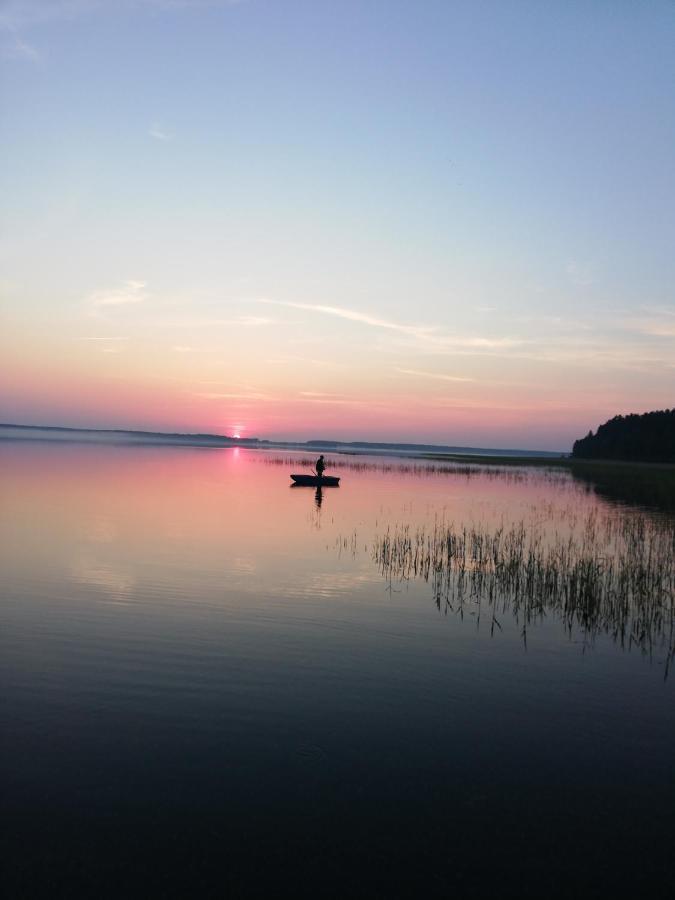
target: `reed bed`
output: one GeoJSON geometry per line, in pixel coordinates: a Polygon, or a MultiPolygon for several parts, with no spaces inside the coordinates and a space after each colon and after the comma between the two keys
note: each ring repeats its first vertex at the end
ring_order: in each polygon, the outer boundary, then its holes
{"type": "MultiPolygon", "coordinates": [[[[368,472],[389,473],[428,477],[442,475],[462,476],[468,479],[477,476],[484,478],[505,480],[514,483],[522,483],[534,477],[558,483],[571,481],[567,471],[547,470],[543,473],[541,469],[533,470],[468,463],[438,463],[418,461],[413,462],[395,461],[390,462],[357,460],[340,457],[338,461],[326,459],[326,469],[337,469],[358,472],[368,472]]],[[[261,457],[257,461],[267,465],[314,469],[316,455],[305,457],[288,455],[261,457]]]]}
{"type": "Polygon", "coordinates": [[[431,526],[398,525],[375,539],[372,556],[388,583],[419,578],[431,583],[438,608],[462,613],[470,603],[480,618],[484,606],[489,616],[491,629],[500,628],[499,615],[510,610],[515,615],[526,641],[528,625],[553,611],[559,616],[570,635],[578,629],[591,641],[600,633],[609,634],[624,647],[636,646],[650,655],[657,646],[666,652],[666,675],[675,649],[675,523],[636,516],[610,516],[591,510],[570,531],[562,532],[523,522],[496,527],[485,524],[459,525],[437,521],[431,526]]]}

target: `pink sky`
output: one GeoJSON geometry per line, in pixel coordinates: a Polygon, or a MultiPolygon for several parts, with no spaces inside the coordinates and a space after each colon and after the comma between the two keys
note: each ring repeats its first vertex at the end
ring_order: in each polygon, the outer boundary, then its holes
{"type": "MultiPolygon", "coordinates": [[[[151,349],[138,342],[133,349],[120,341],[47,341],[42,351],[35,353],[31,340],[21,349],[16,344],[4,355],[2,384],[0,392],[4,421],[20,423],[218,433],[283,440],[322,438],[423,442],[444,444],[567,450],[574,439],[614,414],[643,410],[645,400],[636,391],[627,390],[624,399],[600,384],[586,383],[589,368],[577,369],[567,385],[532,383],[479,379],[447,380],[442,373],[391,366],[384,372],[375,367],[339,371],[298,361],[247,365],[240,357],[235,363],[244,370],[238,378],[232,362],[214,354],[169,350],[148,362],[151,349]]],[[[481,366],[495,370],[495,362],[489,357],[481,366]]],[[[666,392],[654,401],[667,405],[666,392]]]]}

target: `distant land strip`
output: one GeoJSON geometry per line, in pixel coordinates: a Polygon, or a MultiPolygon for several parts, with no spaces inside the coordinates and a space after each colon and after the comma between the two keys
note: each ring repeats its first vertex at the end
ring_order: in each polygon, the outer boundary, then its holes
{"type": "Polygon", "coordinates": [[[457,455],[467,462],[466,456],[470,456],[494,462],[499,458],[510,458],[522,460],[563,460],[568,454],[554,451],[468,447],[414,443],[347,441],[316,439],[303,442],[270,440],[255,438],[236,438],[224,435],[197,433],[170,433],[123,429],[96,429],[59,426],[23,425],[12,423],[0,423],[0,440],[30,440],[140,444],[216,447],[232,447],[241,446],[251,449],[292,449],[310,451],[331,451],[339,453],[382,453],[405,456],[457,455]]]}

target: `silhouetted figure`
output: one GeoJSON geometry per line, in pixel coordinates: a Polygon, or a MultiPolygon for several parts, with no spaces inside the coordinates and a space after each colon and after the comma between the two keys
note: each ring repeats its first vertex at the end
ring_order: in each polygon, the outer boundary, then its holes
{"type": "Polygon", "coordinates": [[[325,469],[324,455],[321,455],[318,459],[315,465],[317,477],[321,478],[325,469]]]}

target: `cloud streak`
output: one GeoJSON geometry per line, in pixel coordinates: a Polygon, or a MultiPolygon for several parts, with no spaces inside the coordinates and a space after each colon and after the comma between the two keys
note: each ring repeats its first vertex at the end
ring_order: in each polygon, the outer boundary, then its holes
{"type": "MultiPolygon", "coordinates": [[[[257,302],[343,319],[390,334],[390,341],[386,347],[375,345],[373,349],[390,352],[415,351],[429,355],[504,359],[514,362],[519,360],[557,366],[573,365],[586,368],[646,371],[666,364],[662,353],[653,353],[644,346],[638,348],[634,339],[617,342],[591,322],[569,321],[558,317],[544,317],[539,320],[529,319],[522,323],[531,329],[527,337],[506,336],[502,337],[453,333],[438,327],[403,324],[374,315],[343,307],[260,298],[257,302]],[[539,326],[533,333],[532,324],[539,326]]],[[[667,307],[646,309],[644,317],[617,323],[620,330],[666,342],[675,337],[675,311],[667,307]]],[[[461,377],[427,372],[408,367],[402,374],[452,381],[461,377]]]]}
{"type": "Polygon", "coordinates": [[[86,299],[90,311],[96,313],[107,309],[137,304],[147,299],[145,291],[146,282],[137,280],[127,280],[118,288],[93,291],[86,299]]]}
{"type": "Polygon", "coordinates": [[[53,0],[49,3],[42,0],[8,0],[0,12],[0,27],[7,30],[15,30],[19,28],[27,28],[57,20],[68,19],[94,11],[102,6],[101,0],[53,0]]]}
{"type": "MultiPolygon", "coordinates": [[[[74,21],[81,18],[99,13],[113,14],[119,11],[136,11],[151,10],[168,14],[174,12],[196,13],[210,9],[238,6],[247,0],[117,0],[113,3],[108,0],[4,0],[0,13],[0,32],[8,36],[0,42],[0,51],[4,57],[38,62],[43,58],[40,50],[24,38],[24,32],[54,23],[74,21]]],[[[154,139],[166,141],[173,137],[154,125],[149,132],[154,139]]]]}
{"type": "Polygon", "coordinates": [[[646,309],[643,315],[633,318],[624,319],[624,326],[630,330],[649,337],[670,338],[675,337],[675,309],[659,307],[646,309]]]}
{"type": "Polygon", "coordinates": [[[173,135],[165,130],[159,123],[152,123],[148,131],[148,135],[154,139],[161,142],[169,142],[173,140],[173,135]]]}
{"type": "Polygon", "coordinates": [[[394,331],[416,337],[425,336],[431,334],[431,329],[418,326],[401,324],[347,308],[316,304],[310,304],[261,298],[258,302],[318,313],[359,323],[382,329],[394,331]]]}
{"type": "Polygon", "coordinates": [[[438,373],[429,372],[411,369],[398,368],[395,370],[399,373],[412,376],[425,378],[449,382],[465,383],[476,381],[472,377],[455,376],[438,373]]]}
{"type": "Polygon", "coordinates": [[[194,392],[190,395],[200,399],[213,400],[220,400],[224,399],[233,400],[244,400],[267,401],[274,399],[269,395],[258,392],[194,392]]]}
{"type": "Polygon", "coordinates": [[[436,352],[450,352],[454,350],[475,351],[504,350],[524,345],[525,341],[511,337],[497,338],[481,336],[466,336],[444,333],[435,326],[425,326],[400,323],[348,308],[319,304],[312,304],[277,300],[260,297],[257,302],[306,311],[338,318],[401,335],[412,339],[421,346],[436,352]]]}
{"type": "Polygon", "coordinates": [[[14,59],[21,59],[33,62],[38,62],[43,58],[37,48],[21,37],[15,28],[10,25],[6,25],[1,28],[8,36],[7,42],[3,40],[2,55],[7,58],[14,59]]]}

